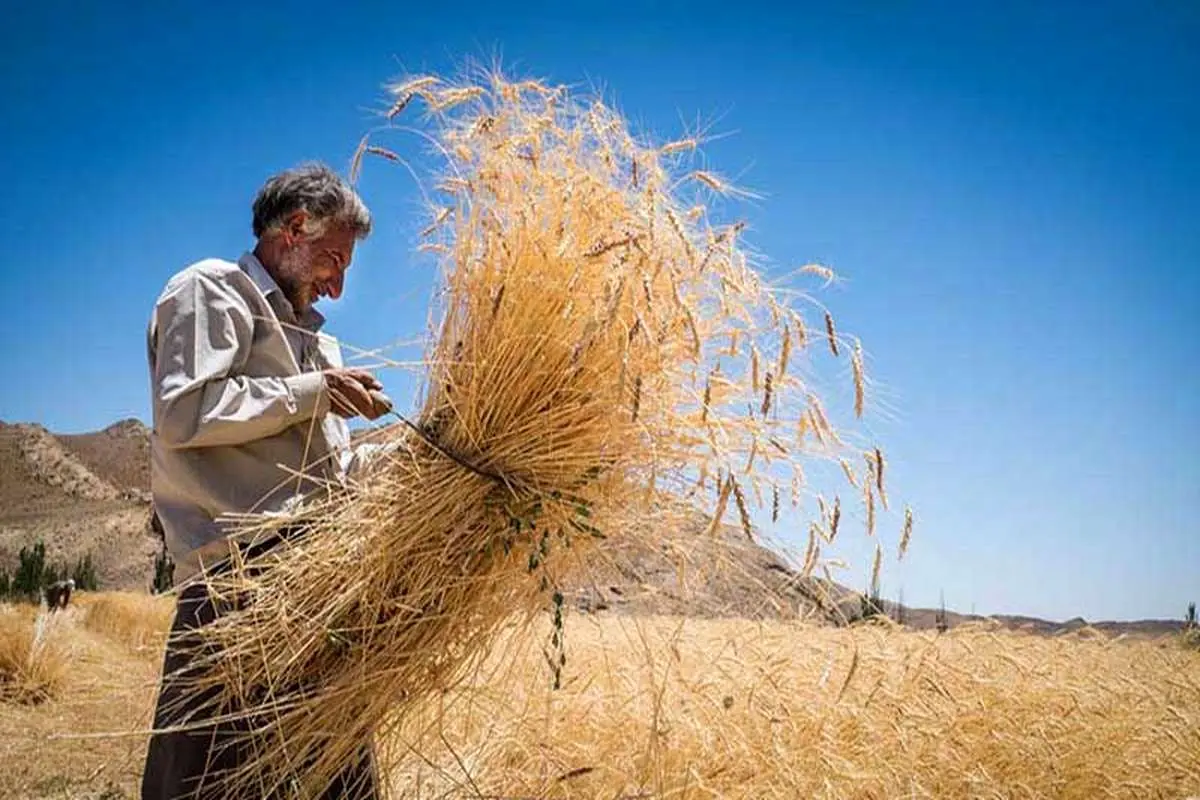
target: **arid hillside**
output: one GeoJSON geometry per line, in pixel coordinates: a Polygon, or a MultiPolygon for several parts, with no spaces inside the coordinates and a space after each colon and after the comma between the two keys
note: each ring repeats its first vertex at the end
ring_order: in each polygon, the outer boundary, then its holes
{"type": "Polygon", "coordinates": [[[145,589],[149,584],[158,543],[150,531],[148,432],[137,420],[120,422],[98,433],[57,437],[38,425],[0,423],[0,567],[13,570],[20,549],[40,539],[45,542],[49,561],[71,563],[89,553],[95,562],[100,583],[104,588],[145,589]]]}

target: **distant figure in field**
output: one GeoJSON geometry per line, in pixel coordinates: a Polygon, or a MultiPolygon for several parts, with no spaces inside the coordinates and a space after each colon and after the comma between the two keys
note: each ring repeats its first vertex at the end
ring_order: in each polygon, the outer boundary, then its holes
{"type": "Polygon", "coordinates": [[[72,578],[65,581],[58,581],[52,584],[45,589],[45,597],[49,611],[54,611],[67,608],[69,603],[71,594],[75,587],[75,582],[72,578]]]}

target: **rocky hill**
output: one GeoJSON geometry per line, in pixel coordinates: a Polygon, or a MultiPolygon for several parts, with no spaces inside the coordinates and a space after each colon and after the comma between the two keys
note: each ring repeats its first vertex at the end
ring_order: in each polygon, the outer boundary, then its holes
{"type": "Polygon", "coordinates": [[[96,476],[123,491],[148,494],[150,486],[149,443],[149,429],[137,419],[128,419],[113,424],[99,432],[57,437],[67,451],[96,476]]]}
{"type": "Polygon", "coordinates": [[[90,552],[102,586],[109,588],[141,588],[148,587],[158,543],[150,531],[148,430],[134,419],[85,435],[55,436],[39,425],[0,423],[0,567],[11,571],[16,565],[20,549],[40,539],[46,543],[47,557],[53,562],[71,563],[90,552]]]}

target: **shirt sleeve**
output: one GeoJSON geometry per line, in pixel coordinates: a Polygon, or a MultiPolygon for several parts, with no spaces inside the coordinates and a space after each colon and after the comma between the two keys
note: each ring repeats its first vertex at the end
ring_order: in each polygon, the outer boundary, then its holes
{"type": "Polygon", "coordinates": [[[240,375],[239,371],[247,360],[254,335],[254,321],[250,308],[235,290],[198,271],[185,277],[165,291],[154,310],[154,360],[152,375],[154,429],[161,442],[171,449],[237,445],[275,435],[289,427],[328,412],[330,403],[319,371],[284,377],[240,375]]]}
{"type": "Polygon", "coordinates": [[[392,459],[400,448],[401,442],[398,440],[385,443],[366,442],[358,444],[350,450],[343,469],[348,478],[355,480],[363,480],[382,467],[392,459]]]}

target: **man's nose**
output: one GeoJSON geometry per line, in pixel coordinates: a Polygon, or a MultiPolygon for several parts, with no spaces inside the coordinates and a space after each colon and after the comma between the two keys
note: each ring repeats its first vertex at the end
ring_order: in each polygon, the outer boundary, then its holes
{"type": "Polygon", "coordinates": [[[344,279],[344,273],[339,271],[334,277],[329,286],[330,293],[333,300],[339,299],[343,291],[344,279]]]}

